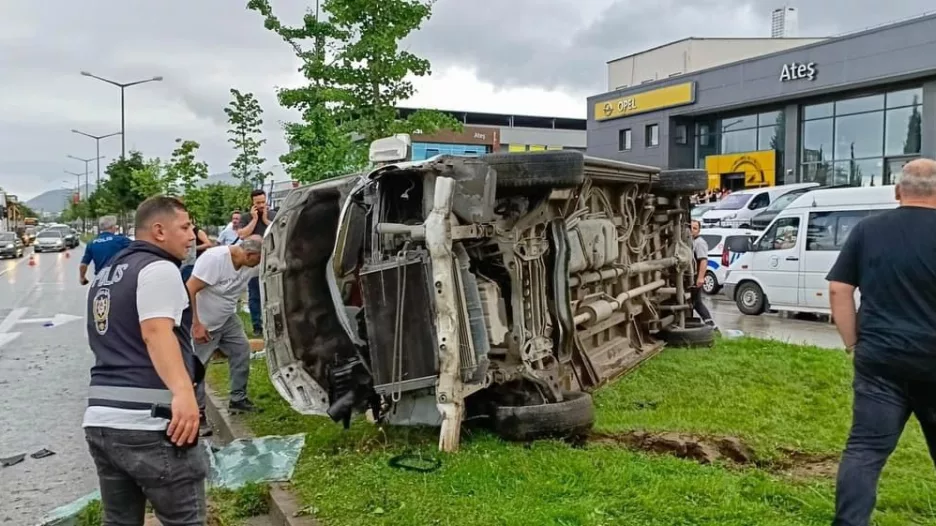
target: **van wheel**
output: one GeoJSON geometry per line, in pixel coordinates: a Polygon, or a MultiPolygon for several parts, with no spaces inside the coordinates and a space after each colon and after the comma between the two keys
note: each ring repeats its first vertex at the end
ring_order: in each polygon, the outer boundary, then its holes
{"type": "Polygon", "coordinates": [[[702,289],[706,294],[711,295],[717,294],[721,287],[718,283],[716,278],[713,272],[707,271],[703,281],[703,285],[702,289]]]}
{"type": "Polygon", "coordinates": [[[705,191],[708,187],[708,174],[706,170],[702,169],[674,169],[670,170],[662,170],[659,174],[658,182],[654,183],[653,190],[662,193],[667,194],[688,195],[705,191]]]}
{"type": "Polygon", "coordinates": [[[700,326],[692,326],[687,322],[684,328],[672,326],[660,331],[656,336],[665,342],[668,348],[697,348],[712,347],[715,342],[715,331],[713,327],[703,324],[700,326]]]}
{"type": "Polygon", "coordinates": [[[594,423],[594,405],[590,395],[583,392],[565,392],[561,402],[523,406],[496,406],[492,415],[493,431],[506,440],[526,442],[544,438],[572,438],[587,435],[594,423]]]}
{"type": "Polygon", "coordinates": [[[574,187],[583,183],[585,178],[584,169],[584,156],[580,151],[555,151],[499,153],[486,154],[480,158],[497,172],[497,187],[506,188],[555,187],[574,187]]]}
{"type": "Polygon", "coordinates": [[[748,281],[740,285],[736,293],[736,303],[740,311],[746,315],[761,315],[766,309],[766,300],[762,289],[757,283],[748,281]]]}

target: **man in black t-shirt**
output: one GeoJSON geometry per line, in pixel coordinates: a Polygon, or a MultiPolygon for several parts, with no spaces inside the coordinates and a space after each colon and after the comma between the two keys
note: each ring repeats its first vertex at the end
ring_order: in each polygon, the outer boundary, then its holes
{"type": "MultiPolygon", "coordinates": [[[[266,194],[262,189],[256,189],[251,192],[252,205],[249,212],[241,215],[241,224],[237,233],[240,239],[246,239],[254,235],[263,236],[275,216],[274,212],[268,209],[266,194]]],[[[250,312],[254,337],[262,337],[262,309],[259,285],[259,278],[251,278],[248,283],[248,304],[250,312]]]]}
{"type": "Polygon", "coordinates": [[[936,161],[921,158],[905,165],[895,193],[901,207],[865,218],[853,228],[827,278],[830,283],[830,304],[833,318],[849,354],[855,357],[853,423],[839,469],[837,484],[835,526],[865,526],[869,523],[876,501],[877,484],[884,465],[895,448],[911,413],[917,416],[927,440],[931,455],[936,463],[936,235],[936,161]],[[860,290],[860,308],[856,314],[854,292],[860,290]]]}

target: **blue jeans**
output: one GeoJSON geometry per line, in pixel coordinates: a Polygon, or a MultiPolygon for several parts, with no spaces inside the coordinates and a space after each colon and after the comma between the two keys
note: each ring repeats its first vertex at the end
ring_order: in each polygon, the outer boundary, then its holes
{"type": "Polygon", "coordinates": [[[888,458],[896,447],[910,414],[915,414],[921,425],[932,457],[936,463],[936,381],[930,382],[909,381],[890,374],[884,374],[856,364],[854,383],[853,423],[839,469],[836,492],[836,515],[832,526],[868,526],[875,507],[878,481],[882,470],[888,458]]]}
{"type": "Polygon", "coordinates": [[[262,336],[262,322],[261,299],[259,282],[259,278],[252,278],[248,283],[248,304],[253,328],[254,336],[258,337],[262,336]]]}

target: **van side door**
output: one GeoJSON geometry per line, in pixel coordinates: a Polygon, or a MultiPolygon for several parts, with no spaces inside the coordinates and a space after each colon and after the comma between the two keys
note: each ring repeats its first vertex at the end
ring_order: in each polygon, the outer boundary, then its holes
{"type": "Polygon", "coordinates": [[[829,310],[828,283],[825,278],[831,268],[834,264],[845,241],[850,233],[859,222],[870,214],[870,210],[840,210],[812,212],[808,214],[806,241],[803,253],[800,300],[804,306],[813,309],[829,310]]]}
{"type": "Polygon", "coordinates": [[[752,271],[760,282],[768,302],[772,305],[791,307],[797,306],[799,292],[800,246],[804,242],[802,214],[779,216],[759,239],[752,255],[752,271]]]}

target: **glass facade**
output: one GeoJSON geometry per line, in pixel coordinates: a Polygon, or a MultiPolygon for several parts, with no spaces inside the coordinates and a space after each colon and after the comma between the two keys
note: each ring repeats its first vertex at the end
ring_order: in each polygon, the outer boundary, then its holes
{"type": "Polygon", "coordinates": [[[481,155],[489,152],[489,147],[482,145],[452,144],[420,142],[414,142],[412,145],[412,160],[416,161],[425,160],[435,156],[444,154],[451,155],[459,155],[466,156],[481,155]]]}
{"type": "Polygon", "coordinates": [[[764,150],[776,150],[777,172],[779,175],[783,170],[783,163],[785,119],[782,111],[778,110],[697,122],[695,132],[696,168],[705,168],[705,157],[712,155],[728,154],[764,150]]]}
{"type": "Polygon", "coordinates": [[[920,155],[922,138],[922,87],[850,98],[802,107],[801,149],[800,154],[801,170],[800,177],[803,182],[817,182],[824,185],[875,186],[892,184],[902,165],[920,155]]]}

